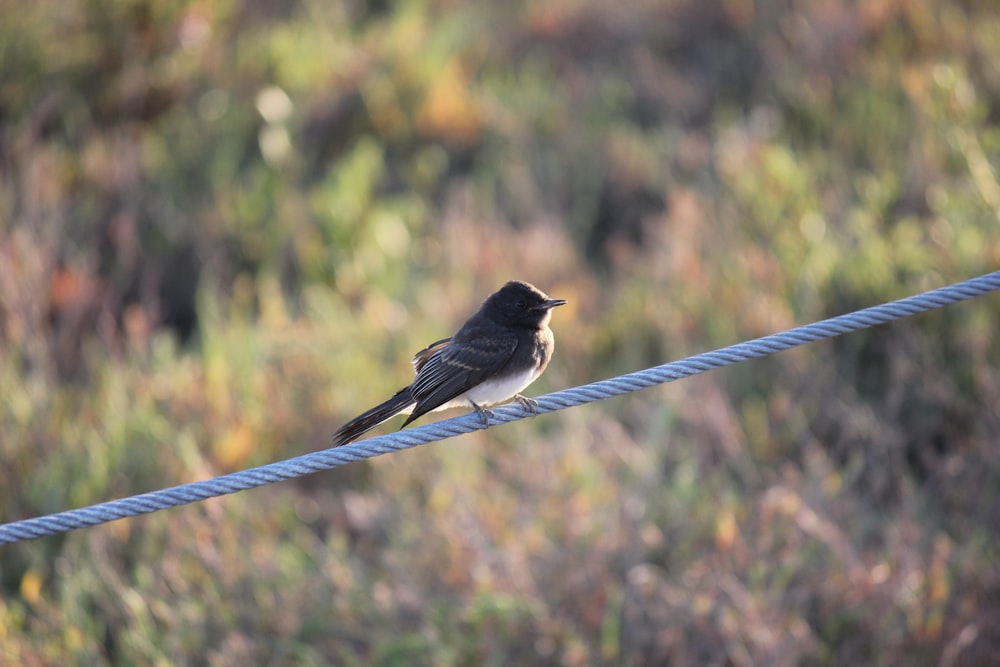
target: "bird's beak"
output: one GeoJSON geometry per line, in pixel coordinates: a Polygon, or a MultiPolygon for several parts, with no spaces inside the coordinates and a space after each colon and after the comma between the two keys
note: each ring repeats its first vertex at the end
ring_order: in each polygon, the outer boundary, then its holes
{"type": "Polygon", "coordinates": [[[564,299],[548,299],[537,306],[536,308],[540,310],[548,310],[555,307],[564,305],[568,302],[564,299]]]}

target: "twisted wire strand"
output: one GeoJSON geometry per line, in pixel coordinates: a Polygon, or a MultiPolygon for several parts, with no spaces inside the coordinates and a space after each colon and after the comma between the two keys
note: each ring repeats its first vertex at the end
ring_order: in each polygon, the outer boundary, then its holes
{"type": "MultiPolygon", "coordinates": [[[[0,545],[64,532],[170,508],[298,477],[349,463],[487,428],[476,412],[465,415],[221,476],[71,510],[0,525],[0,545]]],[[[643,370],[538,397],[533,409],[514,403],[491,410],[490,426],[577,406],[636,391],[726,366],[932,310],[1000,289],[1000,270],[932,291],[832,318],[643,370]]]]}

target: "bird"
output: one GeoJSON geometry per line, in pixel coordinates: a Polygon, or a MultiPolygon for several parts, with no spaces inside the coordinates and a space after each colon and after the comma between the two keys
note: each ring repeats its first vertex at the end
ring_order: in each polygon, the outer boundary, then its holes
{"type": "Polygon", "coordinates": [[[553,308],[567,304],[565,299],[551,298],[528,282],[508,281],[505,285],[485,299],[474,314],[468,318],[453,336],[436,341],[416,353],[412,359],[415,375],[413,382],[385,401],[344,424],[333,436],[334,447],[349,443],[398,414],[408,414],[401,429],[427,413],[454,407],[471,407],[488,423],[488,411],[484,408],[514,398],[527,407],[534,405],[534,401],[519,394],[546,369],[554,349],[554,337],[549,325],[553,308]]]}

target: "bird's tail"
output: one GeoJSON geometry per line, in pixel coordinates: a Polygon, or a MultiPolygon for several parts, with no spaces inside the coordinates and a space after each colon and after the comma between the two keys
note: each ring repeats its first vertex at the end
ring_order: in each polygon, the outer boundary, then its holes
{"type": "Polygon", "coordinates": [[[410,394],[410,388],[406,387],[398,392],[391,398],[379,405],[372,408],[343,425],[333,436],[333,445],[337,447],[351,442],[370,430],[387,420],[413,406],[415,402],[410,394]]]}

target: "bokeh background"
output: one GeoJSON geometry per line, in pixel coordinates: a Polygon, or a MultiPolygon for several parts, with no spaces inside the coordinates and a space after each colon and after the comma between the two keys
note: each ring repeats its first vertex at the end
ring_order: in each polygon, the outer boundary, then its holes
{"type": "MultiPolygon", "coordinates": [[[[978,275],[1000,266],[1000,4],[973,0],[689,0],[489,2],[2,0],[0,25],[0,520],[11,521],[179,484],[323,448],[338,425],[410,381],[410,354],[453,330],[482,298],[510,278],[524,279],[571,303],[555,312],[556,356],[532,394],[605,378],[978,275]]],[[[990,297],[618,399],[533,419],[230,497],[0,549],[0,663],[7,665],[980,665],[1000,663],[1000,299],[990,297]]]]}

